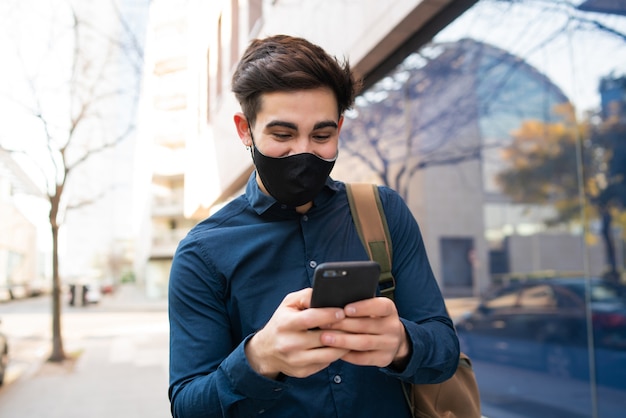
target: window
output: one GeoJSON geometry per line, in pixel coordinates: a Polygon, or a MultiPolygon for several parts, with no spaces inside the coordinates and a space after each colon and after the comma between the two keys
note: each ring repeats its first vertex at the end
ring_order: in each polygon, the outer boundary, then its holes
{"type": "Polygon", "coordinates": [[[519,305],[522,308],[552,308],[556,307],[556,302],[552,288],[548,285],[539,285],[524,289],[520,292],[519,305]]]}
{"type": "Polygon", "coordinates": [[[420,225],[433,270],[445,297],[493,292],[461,337],[461,348],[473,354],[485,417],[513,415],[520,418],[622,416],[626,384],[626,365],[624,305],[616,295],[625,295],[626,265],[624,256],[626,220],[626,11],[622,2],[598,0],[530,1],[481,0],[374,84],[358,97],[353,110],[346,115],[340,140],[342,156],[334,168],[334,176],[346,181],[372,181],[392,187],[405,199],[420,225]],[[511,291],[493,291],[502,283],[513,283],[511,291]],[[585,306],[586,295],[593,303],[585,306]]]}

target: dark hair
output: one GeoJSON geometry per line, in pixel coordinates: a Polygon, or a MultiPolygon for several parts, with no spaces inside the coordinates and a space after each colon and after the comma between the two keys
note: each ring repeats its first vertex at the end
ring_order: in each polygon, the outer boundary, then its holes
{"type": "Polygon", "coordinates": [[[336,58],[331,56],[320,47],[304,39],[285,35],[278,35],[266,38],[253,40],[244,53],[232,77],[232,89],[240,105],[250,124],[253,125],[260,107],[260,96],[266,92],[303,90],[327,87],[333,91],[337,101],[339,116],[352,106],[361,86],[361,82],[355,78],[347,60],[340,63],[336,58]]]}

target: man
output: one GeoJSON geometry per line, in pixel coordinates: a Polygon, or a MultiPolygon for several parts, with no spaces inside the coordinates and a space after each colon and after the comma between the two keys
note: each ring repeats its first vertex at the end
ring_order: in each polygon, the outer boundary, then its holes
{"type": "Polygon", "coordinates": [[[180,244],[173,261],[169,286],[170,328],[170,395],[173,417],[248,417],[262,414],[273,417],[410,417],[402,388],[403,383],[437,383],[453,375],[458,359],[458,341],[429,264],[417,223],[398,194],[386,187],[379,187],[393,243],[393,273],[396,279],[395,303],[382,296],[336,308],[309,308],[314,267],[323,262],[365,260],[369,259],[353,224],[344,184],[328,177],[338,154],[338,144],[344,111],[352,105],[359,86],[346,62],[342,64],[319,47],[303,39],[280,35],[251,42],[233,76],[232,87],[243,111],[234,116],[235,127],[243,144],[250,149],[256,170],[247,183],[245,193],[193,229],[180,244]]]}

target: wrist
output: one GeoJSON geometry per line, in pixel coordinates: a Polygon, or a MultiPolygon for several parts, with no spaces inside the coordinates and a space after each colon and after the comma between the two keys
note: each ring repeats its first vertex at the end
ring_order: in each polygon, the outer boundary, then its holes
{"type": "Polygon", "coordinates": [[[412,350],[411,351],[411,346],[409,343],[410,340],[405,330],[402,338],[393,360],[389,366],[390,367],[395,370],[404,370],[408,363],[410,359],[412,350]]]}
{"type": "Polygon", "coordinates": [[[244,348],[245,355],[250,366],[255,372],[261,375],[270,379],[277,379],[279,375],[279,371],[273,371],[267,367],[267,362],[263,360],[263,356],[260,354],[262,350],[259,349],[258,344],[258,333],[249,339],[244,348]]]}

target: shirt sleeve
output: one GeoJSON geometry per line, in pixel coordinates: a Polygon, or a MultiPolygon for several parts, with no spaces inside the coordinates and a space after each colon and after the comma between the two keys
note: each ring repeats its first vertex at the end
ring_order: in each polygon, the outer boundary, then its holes
{"type": "Polygon", "coordinates": [[[386,187],[379,187],[381,199],[385,211],[391,237],[393,255],[392,270],[396,283],[396,288],[394,294],[396,306],[411,344],[411,356],[405,368],[401,371],[385,368],[383,372],[412,383],[438,383],[451,377],[457,366],[459,354],[459,343],[452,321],[447,312],[444,300],[431,268],[422,236],[417,222],[404,202],[396,192],[386,187]]]}
{"type": "Polygon", "coordinates": [[[172,416],[178,418],[244,416],[255,416],[279,400],[286,386],[283,382],[269,379],[256,373],[249,364],[244,351],[245,345],[251,336],[235,346],[231,336],[229,320],[224,300],[225,285],[202,257],[202,248],[199,242],[188,237],[181,242],[172,264],[168,293],[170,326],[170,383],[169,392],[172,416]]]}

